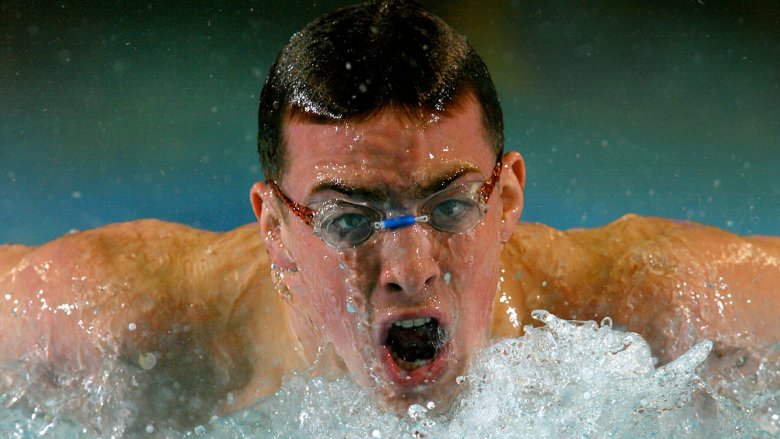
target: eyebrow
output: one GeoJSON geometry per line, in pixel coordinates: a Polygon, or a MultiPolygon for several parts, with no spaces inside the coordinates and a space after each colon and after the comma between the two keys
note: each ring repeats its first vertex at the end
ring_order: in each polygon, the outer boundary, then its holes
{"type": "MultiPolygon", "coordinates": [[[[320,182],[310,191],[309,198],[318,193],[326,191],[332,191],[340,193],[348,197],[369,200],[381,200],[389,198],[395,191],[393,185],[381,184],[366,186],[353,185],[336,178],[331,178],[320,182]]],[[[424,182],[418,185],[414,189],[414,195],[419,198],[423,198],[445,188],[462,176],[471,173],[480,173],[479,169],[473,165],[466,163],[461,163],[452,168],[430,176],[426,176],[424,182]]]]}

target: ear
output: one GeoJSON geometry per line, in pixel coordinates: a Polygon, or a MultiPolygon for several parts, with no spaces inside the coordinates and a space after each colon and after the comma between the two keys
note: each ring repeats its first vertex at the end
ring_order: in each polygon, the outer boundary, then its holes
{"type": "Polygon", "coordinates": [[[500,239],[502,243],[506,243],[510,239],[513,232],[521,215],[524,203],[525,171],[524,161],[521,155],[515,151],[511,151],[502,157],[502,165],[503,167],[498,186],[501,199],[502,215],[500,229],[500,239]]]}
{"type": "Polygon", "coordinates": [[[255,215],[260,225],[260,233],[266,248],[273,264],[286,271],[297,271],[297,266],[283,242],[281,230],[281,213],[278,208],[273,191],[267,183],[260,182],[256,182],[252,187],[250,191],[250,200],[255,215]]]}

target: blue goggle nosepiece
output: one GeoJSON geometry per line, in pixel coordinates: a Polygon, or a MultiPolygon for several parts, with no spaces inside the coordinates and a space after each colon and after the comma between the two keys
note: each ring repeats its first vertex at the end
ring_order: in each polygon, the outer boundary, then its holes
{"type": "Polygon", "coordinates": [[[428,222],[428,216],[424,215],[420,216],[408,215],[398,217],[385,219],[381,221],[375,222],[373,225],[374,229],[379,230],[385,230],[401,228],[411,226],[418,222],[428,222]]]}

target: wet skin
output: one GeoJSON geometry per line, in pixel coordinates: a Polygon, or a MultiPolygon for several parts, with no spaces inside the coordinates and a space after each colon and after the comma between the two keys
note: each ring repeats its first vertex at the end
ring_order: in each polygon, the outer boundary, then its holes
{"type": "MultiPolygon", "coordinates": [[[[265,184],[254,185],[251,198],[260,223],[219,234],[153,220],[119,224],[68,235],[40,247],[0,246],[0,361],[9,362],[36,348],[44,354],[35,360],[56,371],[77,371],[86,376],[100,368],[98,359],[112,351],[147,384],[148,399],[154,399],[160,383],[174,380],[203,400],[201,407],[186,410],[174,404],[147,417],[181,417],[181,426],[204,421],[215,411],[227,412],[276,391],[286,371],[306,368],[327,376],[348,373],[391,410],[402,410],[405,404],[434,399],[442,407],[458,391],[453,379],[466,369],[469,357],[492,337],[519,336],[533,309],[544,308],[564,318],[597,319],[610,315],[617,326],[643,334],[663,363],[675,357],[694,342],[707,337],[715,341],[714,363],[735,350],[747,352],[780,341],[780,321],[774,317],[780,303],[780,238],[740,237],[712,227],[654,218],[628,216],[602,228],[559,231],[537,224],[515,224],[522,208],[523,166],[519,154],[510,153],[482,224],[464,235],[446,235],[422,225],[376,234],[361,246],[341,253],[329,247],[278,202],[265,184]],[[425,376],[407,379],[394,367],[382,343],[387,326],[397,319],[430,315],[435,316],[448,331],[447,347],[425,376]],[[148,370],[141,367],[148,353],[156,354],[157,364],[148,370]],[[270,260],[280,267],[271,281],[270,260]]],[[[398,200],[401,208],[411,207],[424,195],[415,190],[466,168],[454,183],[485,180],[496,160],[481,130],[478,112],[468,103],[456,113],[438,120],[416,119],[389,110],[361,123],[337,126],[290,121],[287,133],[289,156],[282,188],[292,199],[305,204],[343,194],[332,189],[316,192],[315,188],[334,179],[349,186],[370,188],[378,198],[398,200]]]]}
{"type": "MultiPolygon", "coordinates": [[[[510,236],[522,210],[523,162],[515,151],[503,157],[503,173],[488,203],[488,211],[480,224],[468,233],[450,234],[420,225],[374,234],[367,242],[343,251],[332,248],[312,233],[312,228],[281,206],[268,186],[261,183],[254,186],[252,200],[271,259],[284,271],[283,282],[288,291],[293,333],[303,342],[304,354],[311,362],[317,352],[317,343],[330,343],[353,377],[364,387],[369,387],[388,408],[401,412],[410,404],[435,400],[446,406],[454,394],[455,378],[464,372],[472,353],[487,344],[491,305],[497,284],[500,249],[510,236]],[[397,320],[435,318],[448,337],[433,363],[409,372],[401,369],[384,346],[389,328],[397,320]]],[[[286,130],[287,164],[281,187],[288,197],[307,205],[334,198],[372,202],[409,213],[417,200],[436,190],[465,183],[485,181],[492,173],[497,157],[482,127],[480,106],[466,97],[458,111],[443,118],[428,114],[410,116],[402,111],[389,109],[366,121],[333,125],[294,120],[288,121],[286,130]]]]}

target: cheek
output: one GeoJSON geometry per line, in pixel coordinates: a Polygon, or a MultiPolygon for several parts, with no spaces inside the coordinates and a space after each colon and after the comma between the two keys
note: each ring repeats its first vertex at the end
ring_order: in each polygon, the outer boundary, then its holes
{"type": "Polygon", "coordinates": [[[498,240],[498,220],[491,218],[471,233],[464,235],[453,241],[450,268],[453,272],[453,277],[456,281],[456,287],[459,292],[459,300],[463,308],[467,311],[466,316],[474,322],[489,319],[493,300],[497,290],[499,271],[499,263],[501,246],[498,240]]]}
{"type": "Polygon", "coordinates": [[[330,248],[308,230],[299,231],[293,228],[293,233],[299,233],[298,238],[291,239],[288,235],[286,242],[290,243],[287,248],[298,269],[297,273],[289,278],[287,285],[290,291],[296,309],[305,314],[319,330],[326,326],[331,326],[330,322],[337,321],[341,318],[344,305],[344,270],[339,269],[338,258],[330,248]]]}

